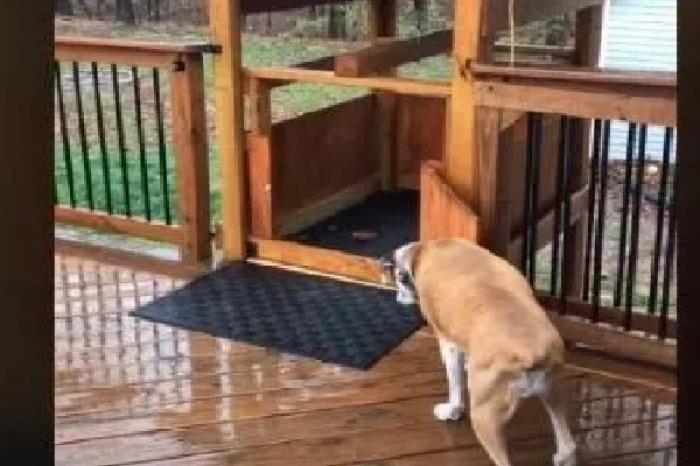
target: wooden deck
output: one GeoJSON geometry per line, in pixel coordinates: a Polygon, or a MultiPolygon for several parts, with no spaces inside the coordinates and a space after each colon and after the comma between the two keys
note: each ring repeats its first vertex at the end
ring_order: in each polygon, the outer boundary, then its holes
{"type": "MultiPolygon", "coordinates": [[[[257,465],[363,465],[386,466],[451,465],[489,466],[488,458],[478,445],[467,421],[445,425],[432,419],[432,405],[445,397],[446,387],[435,341],[428,332],[418,332],[370,371],[362,372],[203,335],[137,321],[126,314],[130,309],[181,284],[179,280],[67,257],[56,257],[56,346],[55,351],[56,463],[68,465],[106,464],[257,465]]],[[[648,384],[625,382],[583,369],[589,359],[573,356],[570,381],[575,400],[569,410],[580,451],[580,464],[627,466],[676,465],[674,393],[648,384]]],[[[536,400],[526,402],[509,427],[510,447],[515,465],[549,465],[554,446],[545,412],[536,400]]]]}

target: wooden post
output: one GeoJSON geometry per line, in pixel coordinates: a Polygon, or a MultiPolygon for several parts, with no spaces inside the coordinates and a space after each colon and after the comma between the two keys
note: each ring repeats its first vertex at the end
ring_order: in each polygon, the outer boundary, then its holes
{"type": "Polygon", "coordinates": [[[251,128],[252,134],[269,136],[272,124],[271,103],[271,89],[268,83],[259,79],[251,78],[249,82],[248,91],[250,106],[251,128]]]}
{"type": "Polygon", "coordinates": [[[499,145],[501,135],[502,117],[502,111],[490,108],[477,108],[477,117],[479,187],[478,198],[478,207],[480,215],[479,243],[501,257],[507,257],[511,234],[510,203],[506,174],[507,167],[505,158],[507,154],[499,145]]]}
{"type": "Polygon", "coordinates": [[[470,207],[475,208],[478,202],[478,159],[476,147],[475,128],[476,113],[475,108],[475,96],[470,66],[483,52],[480,28],[481,24],[483,0],[461,0],[455,2],[453,61],[454,72],[452,84],[452,94],[449,105],[447,119],[449,123],[446,159],[446,172],[447,179],[452,188],[470,207]]]}
{"type": "MultiPolygon", "coordinates": [[[[380,162],[380,186],[382,190],[389,190],[395,187],[396,183],[396,125],[397,99],[396,95],[388,92],[375,92],[375,109],[377,137],[376,141],[380,162]]],[[[370,41],[381,37],[392,37],[396,35],[397,29],[397,10],[396,0],[369,0],[369,7],[368,30],[370,41]]],[[[393,69],[387,73],[392,74],[393,69]]]]}
{"type": "Polygon", "coordinates": [[[244,111],[243,104],[241,30],[241,0],[209,0],[210,10],[210,28],[213,42],[221,47],[221,52],[214,56],[214,87],[217,112],[217,129],[221,162],[221,170],[223,234],[223,245],[224,259],[231,261],[244,259],[246,255],[247,225],[246,217],[245,172],[245,144],[243,128],[244,111]]]}
{"type": "Polygon", "coordinates": [[[210,215],[207,130],[205,108],[202,54],[184,55],[181,69],[174,70],[170,77],[172,128],[174,147],[176,159],[181,227],[184,231],[181,255],[184,262],[191,264],[208,261],[211,257],[210,215]]]}
{"type": "MultiPolygon", "coordinates": [[[[586,246],[587,215],[583,215],[573,226],[567,226],[567,243],[564,248],[565,255],[564,260],[565,268],[562,272],[567,276],[566,282],[567,286],[566,295],[573,298],[581,298],[583,289],[584,261],[584,253],[586,246]]],[[[588,8],[578,12],[576,18],[576,64],[593,66],[598,65],[601,42],[602,20],[602,6],[588,8]]],[[[571,185],[573,193],[588,185],[591,132],[591,121],[578,120],[572,126],[572,148],[579,148],[570,152],[573,158],[571,185]]]]}

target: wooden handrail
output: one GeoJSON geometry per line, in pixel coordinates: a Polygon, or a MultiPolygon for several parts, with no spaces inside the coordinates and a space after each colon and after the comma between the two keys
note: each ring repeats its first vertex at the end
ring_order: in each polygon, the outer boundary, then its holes
{"type": "Polygon", "coordinates": [[[136,66],[170,67],[183,61],[184,57],[208,53],[217,53],[221,47],[207,43],[173,43],[111,39],[88,37],[57,36],[55,40],[55,60],[60,61],[91,62],[136,66]]]}
{"type": "Polygon", "coordinates": [[[399,94],[441,97],[448,97],[451,92],[451,86],[449,82],[443,81],[434,81],[405,78],[385,77],[344,77],[338,76],[332,71],[328,71],[281,67],[269,68],[250,68],[245,71],[248,78],[258,79],[274,83],[293,83],[297,82],[304,83],[321,84],[357,87],[393,92],[399,94]]]}
{"type": "Polygon", "coordinates": [[[469,67],[473,76],[477,106],[530,112],[553,113],[582,118],[593,118],[621,120],[673,127],[677,126],[677,81],[674,73],[625,71],[567,67],[512,67],[475,63],[469,67]]]}
{"type": "Polygon", "coordinates": [[[677,84],[676,72],[647,72],[600,68],[565,66],[548,67],[536,66],[503,66],[481,63],[472,63],[471,68],[472,75],[478,78],[488,78],[492,79],[501,78],[505,80],[514,78],[588,84],[592,83],[618,85],[635,85],[653,87],[676,88],[677,84]]]}

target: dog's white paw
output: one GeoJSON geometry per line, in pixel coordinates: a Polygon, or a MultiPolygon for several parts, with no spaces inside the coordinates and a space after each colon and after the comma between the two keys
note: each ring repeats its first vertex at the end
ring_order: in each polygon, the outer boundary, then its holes
{"type": "Polygon", "coordinates": [[[434,406],[434,415],[438,420],[443,421],[447,421],[449,420],[454,421],[459,420],[461,416],[463,411],[463,407],[459,405],[447,403],[442,403],[434,406]]]}
{"type": "Polygon", "coordinates": [[[572,448],[562,452],[558,452],[553,455],[553,466],[576,466],[576,459],[575,448],[572,448]]]}

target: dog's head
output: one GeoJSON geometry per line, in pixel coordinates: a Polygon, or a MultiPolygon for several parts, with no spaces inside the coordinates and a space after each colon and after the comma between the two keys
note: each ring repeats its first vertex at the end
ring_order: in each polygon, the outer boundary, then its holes
{"type": "Polygon", "coordinates": [[[405,245],[397,249],[391,254],[384,256],[380,259],[380,265],[382,269],[382,279],[383,283],[388,284],[393,281],[397,290],[397,300],[400,304],[409,305],[418,303],[418,298],[414,282],[414,274],[415,260],[420,247],[419,243],[413,242],[405,245]]]}

